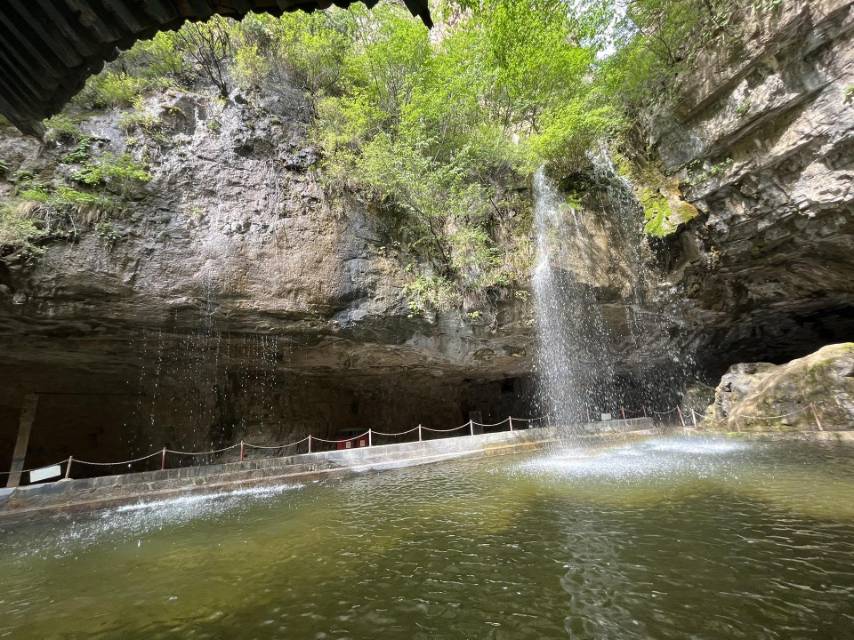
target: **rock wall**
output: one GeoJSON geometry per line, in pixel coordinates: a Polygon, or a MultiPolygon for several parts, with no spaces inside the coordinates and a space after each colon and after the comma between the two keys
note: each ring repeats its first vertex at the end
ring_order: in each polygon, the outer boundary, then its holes
{"type": "MultiPolygon", "coordinates": [[[[0,260],[0,392],[2,448],[10,454],[17,427],[17,410],[25,393],[39,392],[43,397],[34,431],[30,459],[45,463],[69,454],[97,459],[130,457],[166,444],[180,449],[207,449],[245,438],[260,442],[287,441],[311,432],[322,438],[369,426],[393,433],[419,423],[442,428],[464,423],[473,411],[487,420],[532,414],[530,386],[531,318],[526,302],[497,306],[477,318],[459,311],[421,315],[411,312],[404,293],[409,258],[393,248],[393,228],[357,198],[330,201],[318,182],[317,153],[306,140],[310,109],[301,93],[284,88],[249,105],[240,97],[224,105],[202,95],[179,92],[148,98],[144,111],[157,123],[157,132],[122,131],[118,111],[85,118],[82,131],[95,139],[99,153],[129,153],[148,159],[154,179],[134,194],[124,213],[45,240],[42,254],[32,259],[21,253],[0,260]]],[[[21,169],[49,179],[74,143],[42,145],[6,130],[0,138],[0,149],[10,177],[21,169]]],[[[11,193],[12,183],[0,180],[3,196],[11,193]]]]}
{"type": "Polygon", "coordinates": [[[675,285],[672,308],[686,322],[680,339],[682,350],[696,353],[702,368],[719,375],[734,361],[771,358],[780,363],[829,343],[854,337],[854,191],[851,184],[854,173],[854,101],[850,92],[854,82],[854,10],[849,0],[784,1],[771,14],[759,14],[747,7],[740,23],[741,32],[728,47],[712,47],[694,65],[697,71],[685,79],[677,109],[657,120],[655,147],[667,172],[681,179],[686,198],[703,213],[668,239],[669,281],[675,285]]]}

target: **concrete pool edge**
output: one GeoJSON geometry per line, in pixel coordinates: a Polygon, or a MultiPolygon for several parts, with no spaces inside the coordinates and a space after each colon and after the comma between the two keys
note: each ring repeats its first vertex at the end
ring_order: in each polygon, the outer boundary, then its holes
{"type": "MultiPolygon", "coordinates": [[[[79,511],[172,497],[190,493],[216,492],[225,489],[335,479],[370,471],[378,471],[459,459],[511,454],[542,449],[568,438],[567,430],[559,427],[493,433],[325,452],[320,452],[170,469],[37,484],[0,491],[0,519],[46,511],[79,511]]],[[[601,428],[601,423],[581,426],[582,435],[574,434],[573,438],[589,444],[644,437],[655,433],[652,419],[613,420],[608,431],[592,432],[594,428],[601,428]]]]}

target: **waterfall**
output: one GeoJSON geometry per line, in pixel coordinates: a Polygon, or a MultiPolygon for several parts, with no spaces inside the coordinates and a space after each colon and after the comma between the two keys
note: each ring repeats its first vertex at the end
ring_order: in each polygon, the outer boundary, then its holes
{"type": "Polygon", "coordinates": [[[538,340],[537,368],[541,405],[554,423],[563,426],[584,422],[603,411],[611,411],[613,398],[608,386],[613,376],[612,359],[607,351],[609,339],[607,327],[596,303],[595,292],[589,282],[582,282],[569,267],[583,262],[594,263],[590,256],[579,255],[589,243],[576,207],[568,203],[541,167],[534,176],[533,191],[537,259],[533,277],[533,287],[538,340]]]}

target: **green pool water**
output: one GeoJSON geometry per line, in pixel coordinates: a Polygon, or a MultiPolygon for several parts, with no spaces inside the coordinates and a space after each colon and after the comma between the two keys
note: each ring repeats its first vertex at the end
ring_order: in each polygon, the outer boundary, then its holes
{"type": "Polygon", "coordinates": [[[14,523],[0,521],[0,638],[280,638],[297,639],[458,638],[829,639],[854,637],[854,448],[808,444],[750,444],[731,441],[677,438],[656,439],[599,450],[564,449],[536,455],[453,462],[362,475],[341,481],[243,491],[14,523]]]}

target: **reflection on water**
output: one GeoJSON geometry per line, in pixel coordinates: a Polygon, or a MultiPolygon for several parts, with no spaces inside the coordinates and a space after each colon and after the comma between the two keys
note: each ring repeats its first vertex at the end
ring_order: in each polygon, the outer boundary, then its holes
{"type": "Polygon", "coordinates": [[[0,596],[0,636],[19,638],[654,638],[848,638],[854,619],[854,454],[847,448],[803,444],[749,444],[726,440],[656,439],[607,449],[573,449],[531,457],[462,462],[366,474],[348,480],[188,497],[18,525],[0,524],[0,565],[4,589],[0,596]]]}

